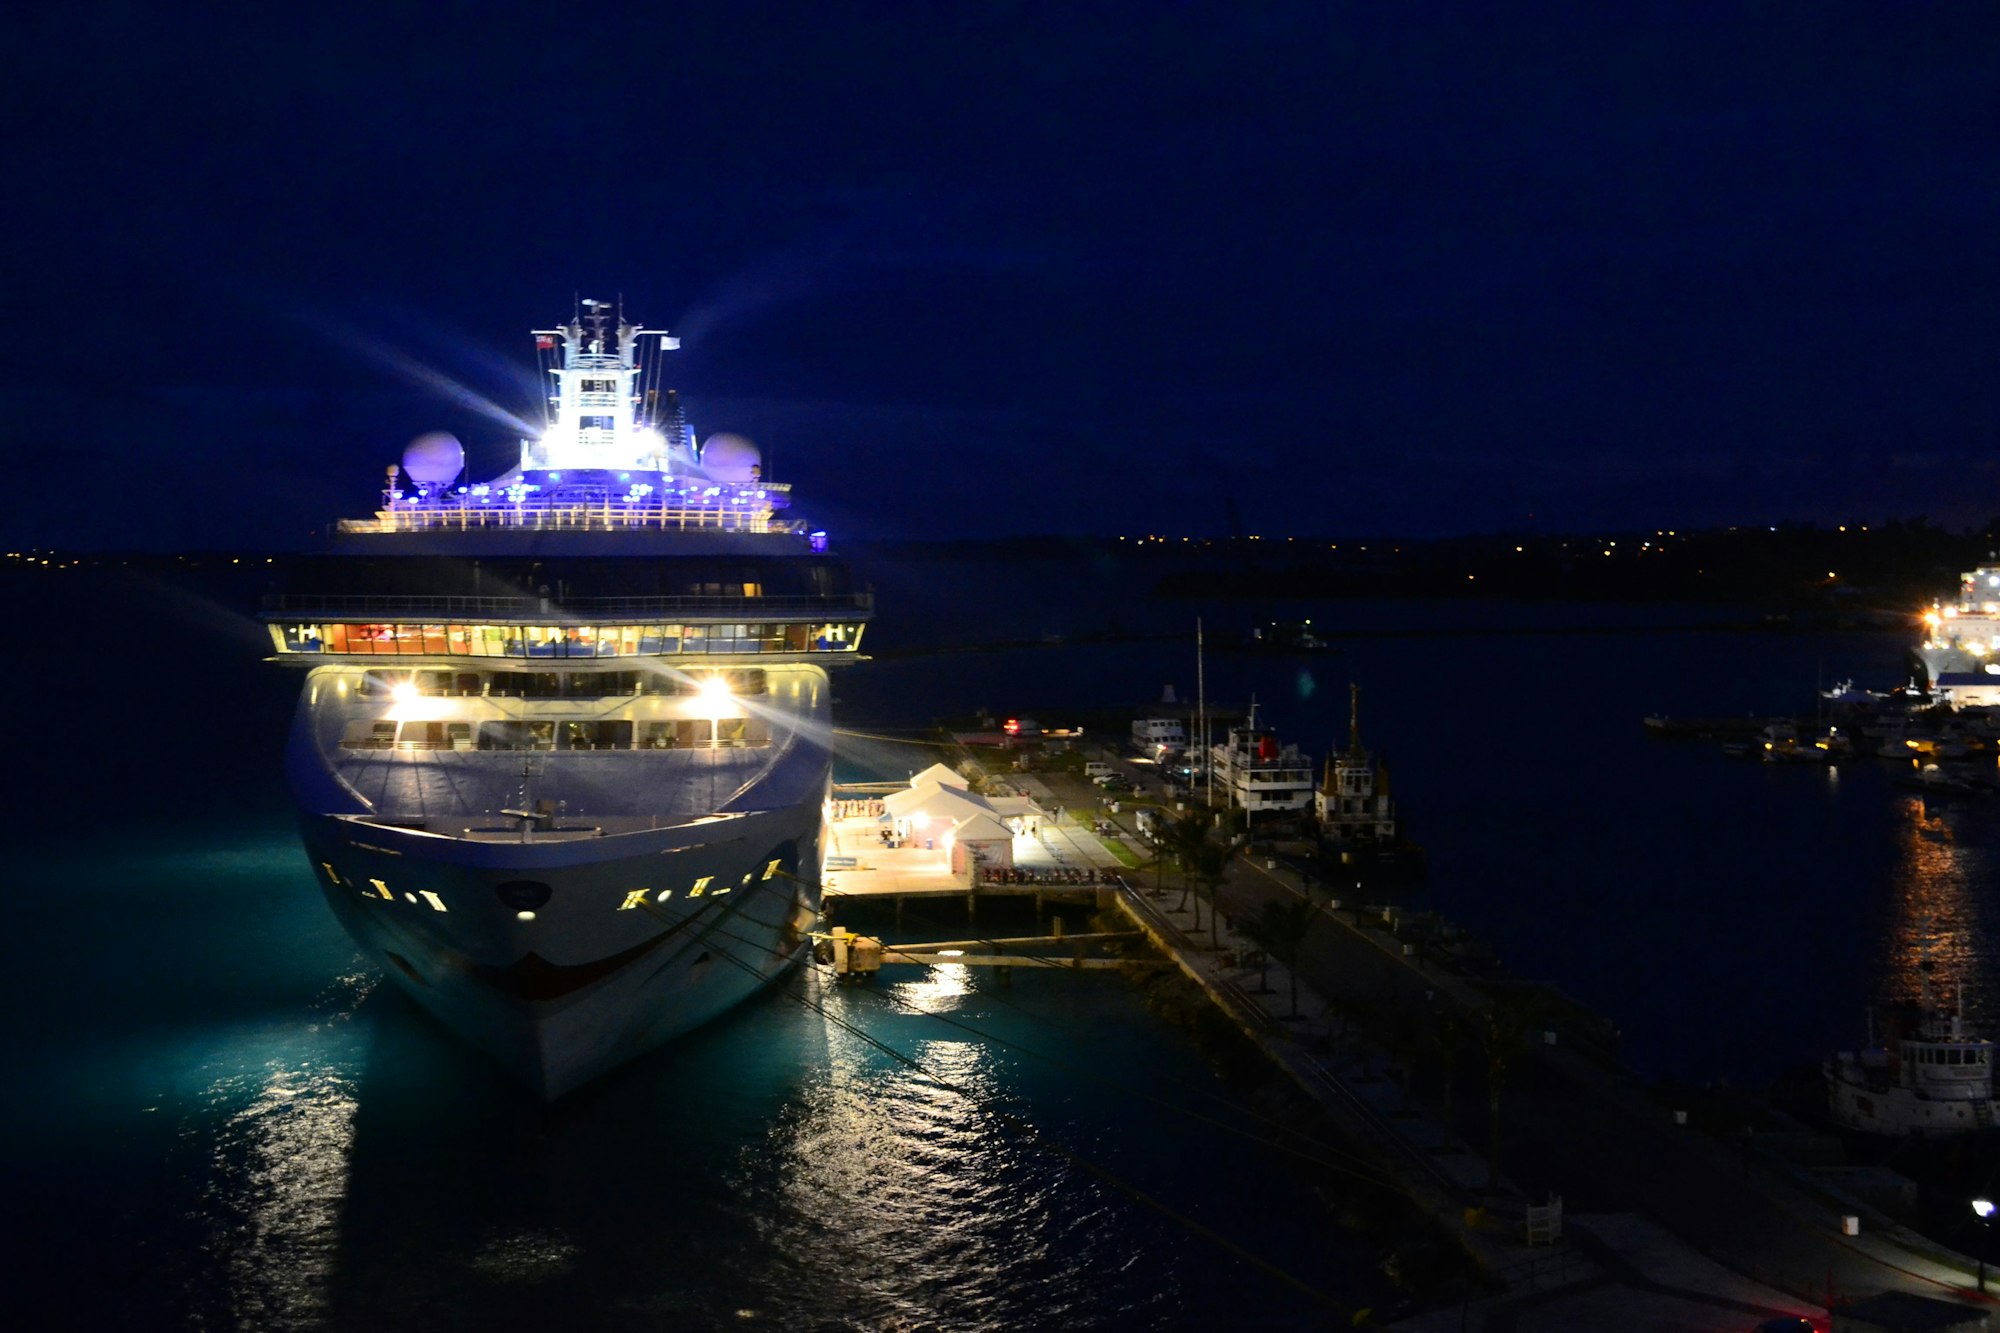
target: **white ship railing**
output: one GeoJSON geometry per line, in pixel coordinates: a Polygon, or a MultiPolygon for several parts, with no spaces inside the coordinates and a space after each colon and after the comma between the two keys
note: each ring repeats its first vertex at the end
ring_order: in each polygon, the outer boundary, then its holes
{"type": "Polygon", "coordinates": [[[269,616],[313,614],[340,618],[397,615],[520,620],[602,621],[645,615],[671,615],[679,619],[711,619],[742,621],[851,619],[873,613],[874,594],[861,592],[829,597],[735,597],[699,596],[593,597],[560,599],[517,597],[395,594],[276,594],[263,597],[262,609],[269,616]]]}
{"type": "Polygon", "coordinates": [[[574,532],[647,530],[806,534],[807,526],[803,521],[775,518],[768,507],[744,508],[723,505],[701,506],[614,503],[541,507],[507,504],[460,504],[379,510],[373,519],[340,519],[337,531],[343,535],[500,529],[574,532]]]}

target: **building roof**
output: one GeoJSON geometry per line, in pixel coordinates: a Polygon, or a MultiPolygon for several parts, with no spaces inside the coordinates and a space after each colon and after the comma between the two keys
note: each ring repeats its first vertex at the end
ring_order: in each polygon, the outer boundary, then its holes
{"type": "Polygon", "coordinates": [[[960,842],[983,842],[1010,841],[1014,834],[1000,820],[987,813],[979,813],[970,816],[959,823],[954,830],[954,837],[960,842]]]}
{"type": "Polygon", "coordinates": [[[958,822],[977,814],[993,815],[993,811],[983,799],[965,790],[934,784],[894,793],[884,799],[884,809],[895,818],[910,818],[920,813],[935,818],[958,822]]]}
{"type": "Polygon", "coordinates": [[[966,790],[969,786],[968,781],[948,765],[939,762],[914,775],[910,780],[910,787],[915,788],[934,783],[966,790]]]}

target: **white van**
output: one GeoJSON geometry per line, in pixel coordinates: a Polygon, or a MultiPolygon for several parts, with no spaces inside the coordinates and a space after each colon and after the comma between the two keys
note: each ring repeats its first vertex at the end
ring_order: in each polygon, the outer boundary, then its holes
{"type": "Polygon", "coordinates": [[[1087,778],[1094,779],[1113,775],[1117,770],[1113,763],[1098,761],[1088,761],[1084,767],[1084,774],[1087,778]]]}

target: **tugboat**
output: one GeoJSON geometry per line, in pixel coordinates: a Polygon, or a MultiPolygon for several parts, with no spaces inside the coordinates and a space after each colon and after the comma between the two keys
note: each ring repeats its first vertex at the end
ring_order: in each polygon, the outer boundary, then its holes
{"type": "Polygon", "coordinates": [[[1920,1007],[1912,1024],[1892,1023],[1885,1043],[1875,1045],[1872,1018],[1869,1048],[1836,1054],[1824,1064],[1831,1118],[1840,1127],[1865,1133],[1901,1137],[1947,1137],[1990,1131],[2000,1122],[2000,1106],[1993,1089],[1994,1042],[1966,1034],[1961,1012],[1946,1013],[1934,1004],[1926,958],[1920,1007]]]}
{"type": "Polygon", "coordinates": [[[1320,831],[1322,861],[1330,878],[1410,883],[1423,879],[1427,866],[1422,849],[1403,835],[1391,790],[1387,757],[1373,755],[1361,745],[1358,721],[1359,686],[1350,686],[1350,731],[1347,749],[1330,754],[1313,801],[1320,831]]]}

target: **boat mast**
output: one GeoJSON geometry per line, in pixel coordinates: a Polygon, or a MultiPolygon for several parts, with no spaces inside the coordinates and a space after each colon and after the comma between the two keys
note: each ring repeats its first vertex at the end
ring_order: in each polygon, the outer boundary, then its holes
{"type": "Polygon", "coordinates": [[[1206,805],[1212,808],[1213,786],[1212,779],[1213,759],[1209,746],[1208,724],[1205,703],[1205,673],[1203,627],[1202,618],[1197,618],[1197,669],[1198,727],[1201,748],[1200,753],[1203,766],[1204,800],[1206,805]]]}

